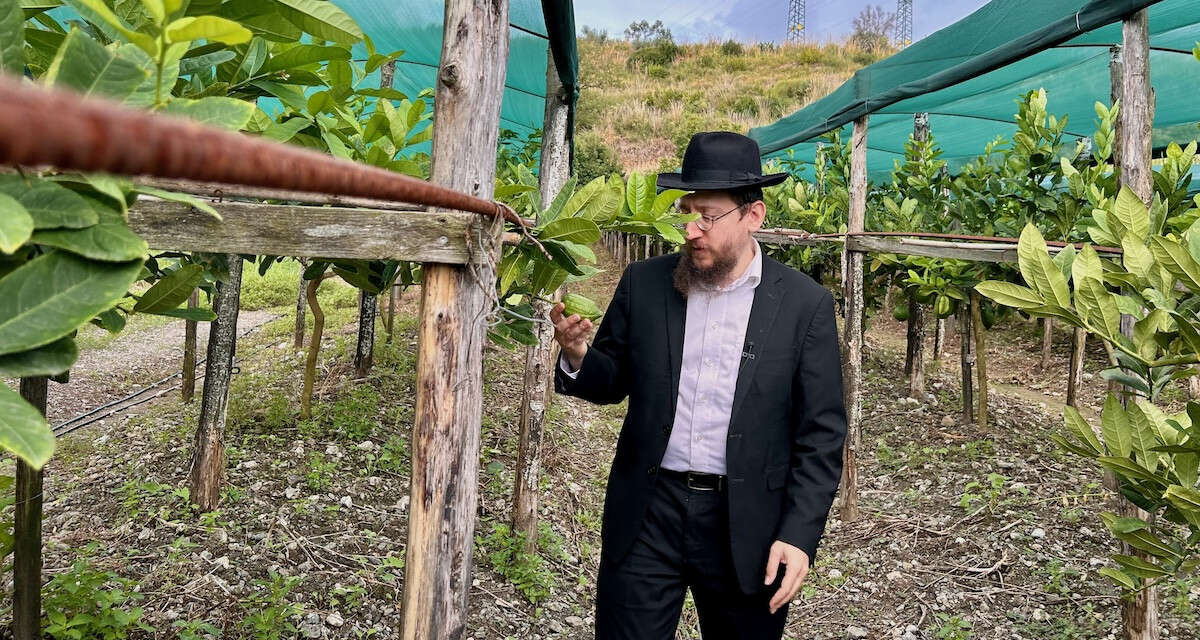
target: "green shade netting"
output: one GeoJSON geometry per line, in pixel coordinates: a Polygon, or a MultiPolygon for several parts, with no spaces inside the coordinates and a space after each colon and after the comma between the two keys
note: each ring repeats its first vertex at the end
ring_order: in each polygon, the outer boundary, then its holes
{"type": "MultiPolygon", "coordinates": [[[[525,135],[541,128],[544,115],[548,48],[553,51],[559,77],[571,96],[577,95],[578,58],[575,39],[572,2],[568,0],[510,0],[510,46],[501,111],[501,127],[525,135]]],[[[442,46],[444,3],[423,1],[385,2],[378,0],[334,0],[335,4],[347,12],[371,39],[379,52],[404,50],[404,54],[397,62],[393,86],[414,99],[421,90],[434,87],[442,46]]],[[[362,44],[355,47],[355,58],[366,59],[366,50],[362,44]]],[[[372,76],[378,84],[377,70],[372,76]]],[[[364,84],[370,85],[371,77],[364,84]]]]}
{"type": "Polygon", "coordinates": [[[1016,100],[1025,93],[1042,88],[1048,92],[1048,113],[1068,116],[1067,137],[1088,138],[1095,130],[1094,103],[1110,101],[1110,46],[1122,44],[1122,18],[1148,7],[1151,45],[1150,70],[1157,101],[1153,137],[1155,148],[1172,141],[1185,143],[1199,136],[1200,107],[1195,96],[1200,84],[1200,64],[1191,53],[1200,38],[1200,0],[994,0],[966,18],[935,33],[892,56],[864,68],[831,94],[777,122],[750,130],[766,158],[785,155],[790,149],[798,160],[812,161],[820,135],[840,128],[848,141],[853,120],[869,113],[867,165],[872,179],[884,179],[912,133],[914,113],[929,112],[930,129],[953,172],[983,152],[985,145],[1000,135],[1009,140],[1015,131],[1016,100]]]}

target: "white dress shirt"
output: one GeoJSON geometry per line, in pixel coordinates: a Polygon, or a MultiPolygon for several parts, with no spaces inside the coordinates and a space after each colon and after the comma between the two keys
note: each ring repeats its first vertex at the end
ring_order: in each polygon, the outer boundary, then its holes
{"type": "MultiPolygon", "coordinates": [[[[724,475],[726,471],[726,440],[745,338],[755,290],[762,278],[762,255],[758,242],[753,242],[754,258],[743,273],[728,286],[708,289],[696,287],[688,294],[683,349],[675,417],[667,448],[661,463],[661,468],[678,471],[694,471],[724,475]]],[[[571,371],[564,358],[560,357],[560,368],[573,379],[579,371],[571,371]]]]}

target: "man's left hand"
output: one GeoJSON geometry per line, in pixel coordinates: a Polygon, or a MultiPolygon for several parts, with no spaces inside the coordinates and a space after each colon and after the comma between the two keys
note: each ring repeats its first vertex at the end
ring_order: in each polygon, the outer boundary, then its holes
{"type": "Polygon", "coordinates": [[[780,563],[786,565],[786,570],[780,587],[770,601],[769,606],[772,614],[794,598],[804,581],[809,571],[810,560],[806,552],[790,544],[777,540],[772,545],[770,549],[764,584],[770,584],[775,580],[780,563]]]}

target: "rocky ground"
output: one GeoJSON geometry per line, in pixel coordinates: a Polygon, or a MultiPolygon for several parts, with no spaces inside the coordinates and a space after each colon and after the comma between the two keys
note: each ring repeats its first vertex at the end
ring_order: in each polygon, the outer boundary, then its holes
{"type": "MultiPolygon", "coordinates": [[[[354,326],[352,308],[331,313],[314,419],[297,418],[300,356],[290,349],[291,316],[272,320],[242,340],[230,411],[227,480],[220,511],[198,515],[187,504],[185,485],[196,409],[170,396],[66,437],[46,473],[45,538],[47,605],[70,615],[85,603],[101,602],[102,618],[118,625],[117,611],[142,610],[131,638],[398,638],[404,563],[415,352],[415,294],[407,295],[390,345],[381,330],[375,366],[366,380],[349,379],[354,326]]],[[[1059,397],[1039,393],[1062,391],[1063,370],[1037,370],[1038,332],[1022,322],[1013,323],[988,336],[996,352],[993,381],[1027,386],[1024,395],[993,395],[989,428],[960,424],[954,358],[930,377],[929,396],[920,402],[902,397],[902,329],[880,321],[868,335],[861,466],[861,518],[848,524],[833,516],[814,571],[790,610],[788,638],[1064,639],[1120,637],[1116,589],[1095,572],[1113,548],[1098,516],[1106,502],[1098,470],[1057,449],[1047,436],[1060,428],[1059,397]]],[[[476,640],[590,638],[603,489],[623,410],[561,398],[552,407],[545,448],[540,556],[513,556],[519,545],[505,529],[514,474],[523,352],[487,351],[474,577],[466,636],[476,640]]],[[[1173,583],[1162,591],[1163,637],[1199,639],[1200,581],[1173,583]]],[[[604,303],[618,276],[610,270],[582,291],[604,303]]],[[[141,332],[105,346],[141,355],[152,338],[141,332]]],[[[677,637],[699,638],[695,613],[689,602],[677,637]]],[[[1100,394],[1100,356],[1089,359],[1089,398],[1100,394]]],[[[1055,362],[1066,363],[1067,339],[1055,341],[1055,362]]],[[[79,376],[65,390],[84,387],[79,376]]]]}

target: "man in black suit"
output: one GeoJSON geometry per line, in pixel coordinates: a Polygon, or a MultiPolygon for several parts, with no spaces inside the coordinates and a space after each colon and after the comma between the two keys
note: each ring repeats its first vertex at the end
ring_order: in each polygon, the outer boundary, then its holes
{"type": "Polygon", "coordinates": [[[786,174],[762,176],[758,146],[752,139],[734,133],[714,132],[694,135],[685,153],[682,173],[658,175],[658,186],[692,191],[678,201],[681,211],[700,216],[686,225],[687,242],[681,252],[632,264],[625,270],[591,347],[587,343],[592,323],[575,315],[563,318],[561,304],[550,312],[561,354],[555,377],[556,391],[597,403],[629,402],[609,478],[602,527],[602,550],[597,589],[596,637],[601,640],[671,640],[675,633],[687,589],[691,589],[705,640],[781,638],[789,604],[804,581],[817,548],[840,476],[845,425],[838,340],[832,294],[807,276],[764,256],[752,235],[764,222],[762,188],[784,181],[786,174]]]}

